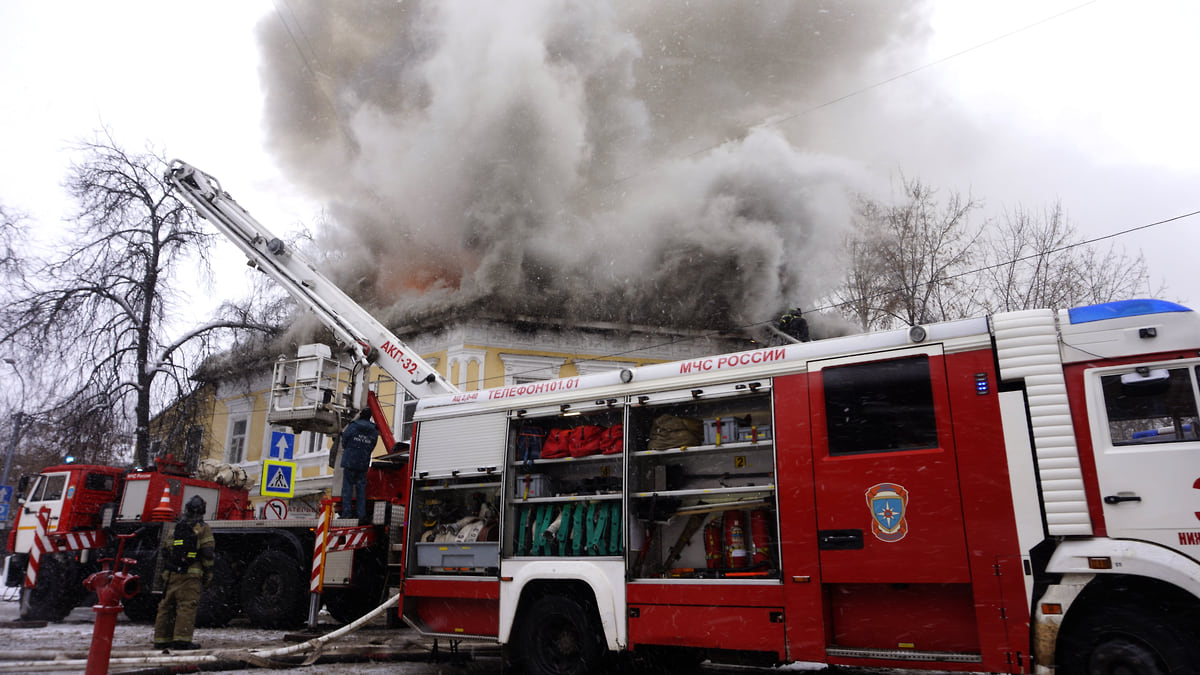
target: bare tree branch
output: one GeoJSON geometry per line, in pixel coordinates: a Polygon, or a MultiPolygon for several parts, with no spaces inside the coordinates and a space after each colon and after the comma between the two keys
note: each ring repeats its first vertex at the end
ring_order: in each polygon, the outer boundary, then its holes
{"type": "Polygon", "coordinates": [[[26,364],[49,364],[62,374],[57,381],[54,404],[63,430],[56,435],[74,434],[73,447],[88,447],[93,461],[102,461],[132,449],[137,464],[149,463],[149,426],[154,409],[188,394],[195,386],[188,380],[195,354],[180,358],[193,344],[205,349],[235,331],[271,330],[269,325],[252,317],[252,308],[212,320],[174,337],[168,334],[168,320],[184,302],[175,276],[180,262],[198,260],[204,268],[213,235],[203,229],[197,215],[174,197],[162,176],[166,162],[151,152],[135,154],[120,148],[105,129],[95,139],[78,145],[81,161],[73,164],[65,186],[78,205],[70,233],[57,256],[23,275],[15,298],[3,307],[0,344],[23,353],[26,364]]]}

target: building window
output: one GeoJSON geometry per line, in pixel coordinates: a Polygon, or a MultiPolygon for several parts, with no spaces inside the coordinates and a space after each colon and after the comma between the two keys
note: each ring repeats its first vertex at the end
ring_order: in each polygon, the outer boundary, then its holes
{"type": "MultiPolygon", "coordinates": [[[[396,436],[396,441],[411,441],[412,433],[412,424],[418,401],[418,400],[406,391],[403,394],[403,403],[398,412],[398,417],[394,423],[399,432],[396,436]]],[[[392,452],[389,447],[388,452],[392,452]]]]}
{"type": "Polygon", "coordinates": [[[243,418],[245,417],[232,420],[230,427],[229,439],[227,444],[226,461],[232,464],[239,464],[246,461],[246,440],[248,425],[248,418],[243,418]]]}
{"type": "Polygon", "coordinates": [[[560,369],[565,362],[564,358],[528,355],[506,354],[499,355],[504,365],[505,381],[505,386],[559,378],[560,369]]]}
{"type": "Polygon", "coordinates": [[[576,368],[580,376],[585,376],[594,374],[635,368],[637,364],[633,362],[602,360],[593,360],[580,358],[575,360],[576,368]]]}
{"type": "Polygon", "coordinates": [[[297,445],[295,451],[297,455],[306,454],[312,454],[325,451],[325,435],[309,431],[305,431],[298,436],[296,441],[297,445]]]}
{"type": "Polygon", "coordinates": [[[939,447],[928,356],[921,356],[832,367],[822,370],[829,452],[831,456],[939,447]]]}
{"type": "Polygon", "coordinates": [[[448,362],[447,375],[459,389],[465,391],[482,389],[486,386],[483,380],[487,353],[485,349],[469,348],[462,346],[447,349],[447,358],[448,362]]]}

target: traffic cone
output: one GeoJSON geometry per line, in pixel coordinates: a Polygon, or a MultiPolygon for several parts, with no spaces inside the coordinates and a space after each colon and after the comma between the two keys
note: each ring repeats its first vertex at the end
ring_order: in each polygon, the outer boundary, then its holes
{"type": "Polygon", "coordinates": [[[154,522],[167,522],[174,521],[176,516],[175,512],[171,505],[169,486],[164,486],[163,492],[158,505],[150,511],[148,520],[154,522]]]}

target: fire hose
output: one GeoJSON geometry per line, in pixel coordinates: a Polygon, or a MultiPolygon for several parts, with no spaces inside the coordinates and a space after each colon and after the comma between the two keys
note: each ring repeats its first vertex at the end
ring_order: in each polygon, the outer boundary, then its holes
{"type": "MultiPolygon", "coordinates": [[[[391,597],[379,606],[353,622],[336,630],[304,642],[274,649],[249,649],[215,650],[209,653],[175,654],[164,655],[156,650],[151,654],[135,656],[119,656],[109,660],[110,672],[152,667],[166,667],[207,664],[222,662],[236,662],[258,667],[289,667],[312,664],[319,660],[324,649],[332,642],[358,629],[396,605],[400,596],[391,597]],[[274,660],[305,653],[309,654],[303,663],[279,663],[274,660]]],[[[25,672],[74,670],[83,671],[88,659],[58,659],[56,655],[37,652],[46,656],[36,660],[0,662],[0,672],[25,672]]]]}

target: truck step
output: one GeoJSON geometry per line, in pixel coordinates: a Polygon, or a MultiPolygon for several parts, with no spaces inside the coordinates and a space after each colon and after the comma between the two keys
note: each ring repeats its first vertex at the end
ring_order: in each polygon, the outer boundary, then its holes
{"type": "Polygon", "coordinates": [[[922,651],[903,649],[879,649],[827,647],[826,655],[847,658],[858,658],[888,660],[959,663],[982,663],[982,655],[974,653],[944,652],[934,651],[922,651]]]}

